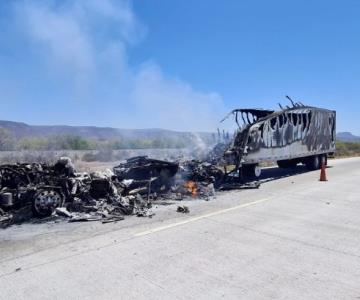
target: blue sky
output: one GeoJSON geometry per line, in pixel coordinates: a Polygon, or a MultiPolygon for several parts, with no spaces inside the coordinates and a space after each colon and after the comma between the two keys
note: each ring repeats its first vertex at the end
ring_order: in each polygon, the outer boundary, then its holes
{"type": "Polygon", "coordinates": [[[285,94],[306,104],[338,110],[338,131],[350,131],[360,135],[360,100],[360,1],[264,1],[213,1],[150,0],[136,1],[109,0],[37,1],[15,0],[0,2],[0,82],[1,102],[0,118],[34,124],[57,124],[111,126],[126,128],[151,128],[158,127],[180,130],[214,130],[225,113],[236,107],[276,108],[279,102],[286,104],[285,94]]]}

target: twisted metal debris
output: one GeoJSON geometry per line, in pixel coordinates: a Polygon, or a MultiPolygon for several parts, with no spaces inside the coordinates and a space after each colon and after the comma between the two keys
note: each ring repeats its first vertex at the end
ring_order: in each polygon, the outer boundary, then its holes
{"type": "Polygon", "coordinates": [[[89,173],[77,173],[70,159],[62,156],[55,165],[41,164],[24,164],[4,165],[0,166],[0,223],[2,227],[36,218],[45,219],[53,215],[68,218],[69,222],[90,221],[114,222],[122,220],[124,215],[152,216],[151,205],[154,200],[163,199],[175,199],[180,200],[186,197],[208,198],[215,195],[213,184],[222,178],[222,172],[211,165],[197,161],[180,162],[170,162],[152,159],[145,156],[130,158],[116,166],[111,170],[89,173]],[[193,181],[192,189],[187,185],[193,181]]]}

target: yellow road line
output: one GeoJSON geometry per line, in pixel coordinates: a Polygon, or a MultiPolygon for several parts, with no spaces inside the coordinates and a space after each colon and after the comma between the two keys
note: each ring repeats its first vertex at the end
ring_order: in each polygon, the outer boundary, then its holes
{"type": "Polygon", "coordinates": [[[254,205],[270,200],[272,198],[265,198],[263,199],[244,204],[221,210],[206,214],[196,217],[190,218],[186,220],[159,227],[145,231],[136,234],[133,236],[138,237],[148,235],[154,233],[168,229],[183,225],[210,217],[214,216],[228,212],[239,209],[254,205]]]}

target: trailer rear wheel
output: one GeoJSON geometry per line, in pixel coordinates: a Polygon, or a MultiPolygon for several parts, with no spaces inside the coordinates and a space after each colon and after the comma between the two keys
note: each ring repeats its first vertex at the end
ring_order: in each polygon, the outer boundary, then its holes
{"type": "Polygon", "coordinates": [[[320,167],[321,167],[323,163],[326,167],[328,162],[327,155],[328,154],[324,154],[322,155],[321,156],[320,163],[320,167]]]}
{"type": "Polygon", "coordinates": [[[321,165],[321,161],[322,157],[321,155],[316,155],[314,156],[308,157],[305,162],[305,164],[308,170],[316,170],[320,169],[321,165]]]}
{"type": "Polygon", "coordinates": [[[262,170],[260,166],[259,165],[255,165],[254,170],[254,174],[256,178],[259,178],[261,176],[262,170]]]}
{"type": "Polygon", "coordinates": [[[258,178],[260,177],[262,172],[261,167],[257,164],[252,164],[250,165],[244,165],[243,168],[244,175],[248,177],[253,177],[258,178]]]}

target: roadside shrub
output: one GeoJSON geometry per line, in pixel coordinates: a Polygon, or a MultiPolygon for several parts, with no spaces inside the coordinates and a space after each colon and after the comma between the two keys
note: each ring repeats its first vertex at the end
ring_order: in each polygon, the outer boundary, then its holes
{"type": "Polygon", "coordinates": [[[344,142],[338,141],[336,144],[336,150],[337,148],[336,155],[338,157],[343,157],[356,156],[360,156],[360,143],[354,142],[344,142]]]}

